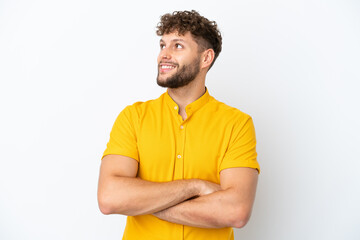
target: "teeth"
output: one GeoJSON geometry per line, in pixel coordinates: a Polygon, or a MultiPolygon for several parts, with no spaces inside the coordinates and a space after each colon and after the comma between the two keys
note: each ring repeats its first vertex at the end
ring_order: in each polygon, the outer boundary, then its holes
{"type": "Polygon", "coordinates": [[[161,68],[163,69],[167,69],[176,68],[174,66],[162,65],[161,68]]]}

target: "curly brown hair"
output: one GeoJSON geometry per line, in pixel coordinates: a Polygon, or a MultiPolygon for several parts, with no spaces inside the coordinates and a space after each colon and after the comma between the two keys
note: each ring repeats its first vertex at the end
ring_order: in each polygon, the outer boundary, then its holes
{"type": "Polygon", "coordinates": [[[200,52],[210,48],[214,50],[215,54],[214,59],[209,69],[211,68],[220,53],[222,49],[222,37],[217,25],[216,21],[209,21],[206,17],[201,16],[197,11],[194,10],[190,11],[175,11],[171,14],[169,13],[162,16],[158,24],[156,33],[159,37],[169,33],[178,32],[179,35],[183,35],[190,32],[197,43],[199,47],[200,52]]]}

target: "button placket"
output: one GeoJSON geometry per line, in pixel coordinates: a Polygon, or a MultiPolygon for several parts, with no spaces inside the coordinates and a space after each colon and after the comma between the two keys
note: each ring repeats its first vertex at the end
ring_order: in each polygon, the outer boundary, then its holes
{"type": "Polygon", "coordinates": [[[177,146],[175,159],[175,164],[174,179],[183,179],[184,177],[184,158],[185,138],[185,131],[184,120],[177,125],[177,129],[178,129],[176,132],[177,137],[176,144],[177,146]]]}

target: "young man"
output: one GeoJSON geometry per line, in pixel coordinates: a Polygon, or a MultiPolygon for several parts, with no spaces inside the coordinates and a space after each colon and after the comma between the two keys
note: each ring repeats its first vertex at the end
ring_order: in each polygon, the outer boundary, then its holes
{"type": "Polygon", "coordinates": [[[145,102],[139,102],[125,108],[117,118],[111,132],[109,141],[102,160],[99,179],[98,198],[100,210],[105,214],[123,214],[128,216],[123,239],[183,239],[190,240],[234,239],[232,227],[242,228],[249,219],[255,195],[259,168],[257,161],[255,133],[251,117],[240,111],[216,100],[210,96],[205,86],[206,74],[221,51],[222,38],[215,23],[201,16],[195,11],[184,11],[163,15],[158,26],[157,34],[161,37],[157,81],[158,85],[169,89],[157,99],[145,102]]]}

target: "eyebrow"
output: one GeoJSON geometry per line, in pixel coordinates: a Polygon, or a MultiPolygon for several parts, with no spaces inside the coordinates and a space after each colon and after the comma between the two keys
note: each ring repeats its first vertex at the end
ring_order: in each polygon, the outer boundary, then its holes
{"type": "MultiPolygon", "coordinates": [[[[187,42],[185,40],[178,38],[180,39],[172,39],[171,42],[179,42],[177,41],[183,42],[187,42]]],[[[160,39],[160,42],[166,42],[162,39],[160,39]]]]}

